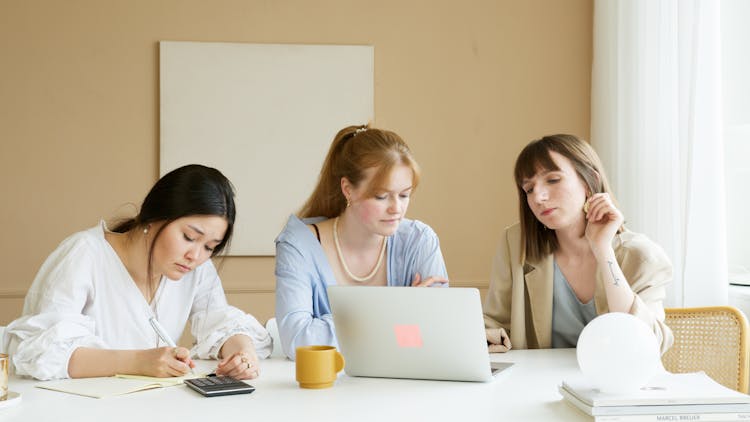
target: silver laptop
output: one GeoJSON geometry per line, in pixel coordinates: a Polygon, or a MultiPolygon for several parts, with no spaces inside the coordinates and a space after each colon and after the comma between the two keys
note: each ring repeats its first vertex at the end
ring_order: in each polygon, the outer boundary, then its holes
{"type": "Polygon", "coordinates": [[[352,376],[469,381],[489,381],[493,379],[493,374],[508,367],[513,363],[494,363],[491,368],[485,333],[479,290],[472,288],[438,288],[331,286],[327,289],[340,350],[346,361],[345,372],[352,376]]]}

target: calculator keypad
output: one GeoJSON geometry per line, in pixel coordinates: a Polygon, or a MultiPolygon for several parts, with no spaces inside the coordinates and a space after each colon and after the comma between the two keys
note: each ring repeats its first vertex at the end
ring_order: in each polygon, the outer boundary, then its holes
{"type": "Polygon", "coordinates": [[[226,376],[208,376],[210,377],[190,379],[185,381],[188,386],[204,395],[209,396],[250,393],[254,391],[254,387],[232,377],[226,376]]]}

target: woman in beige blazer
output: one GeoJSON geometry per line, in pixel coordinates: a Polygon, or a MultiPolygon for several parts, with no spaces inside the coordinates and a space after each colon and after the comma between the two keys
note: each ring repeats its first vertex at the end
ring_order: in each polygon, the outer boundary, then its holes
{"type": "Polygon", "coordinates": [[[519,196],[520,222],[505,229],[493,262],[490,287],[484,305],[485,324],[491,352],[504,352],[512,347],[521,348],[575,347],[580,330],[597,315],[609,312],[625,312],[636,316],[652,328],[663,353],[671,346],[673,339],[671,331],[664,323],[663,300],[665,296],[665,286],[672,280],[672,267],[664,251],[644,235],[631,232],[623,228],[624,217],[616,205],[599,158],[589,144],[571,135],[551,135],[532,142],[526,146],[517,159],[514,173],[519,196]]]}

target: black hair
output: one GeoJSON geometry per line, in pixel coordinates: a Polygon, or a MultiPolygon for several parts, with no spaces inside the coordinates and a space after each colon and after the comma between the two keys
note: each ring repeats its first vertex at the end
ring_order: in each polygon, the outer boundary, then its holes
{"type": "MultiPolygon", "coordinates": [[[[144,200],[137,216],[119,223],[112,231],[119,233],[124,233],[134,229],[144,227],[156,222],[165,222],[153,236],[152,247],[163,229],[170,223],[179,218],[195,215],[208,215],[224,217],[227,222],[227,228],[222,241],[213,249],[212,256],[219,254],[228,244],[232,235],[236,212],[234,197],[234,189],[230,181],[217,169],[197,164],[190,164],[173,170],[161,177],[151,189],[144,200]]],[[[149,264],[152,252],[149,249],[149,264]]]]}

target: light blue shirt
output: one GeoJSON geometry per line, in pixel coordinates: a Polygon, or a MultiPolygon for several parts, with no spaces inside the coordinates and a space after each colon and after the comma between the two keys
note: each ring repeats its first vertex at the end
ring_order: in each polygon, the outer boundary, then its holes
{"type": "MultiPolygon", "coordinates": [[[[296,347],[307,345],[330,345],[338,347],[327,292],[327,286],[337,284],[332,269],[317,238],[306,225],[323,221],[324,217],[311,218],[302,220],[292,214],[276,241],[276,317],[283,350],[288,357],[294,360],[296,347]]],[[[448,278],[437,235],[428,225],[416,220],[403,219],[395,233],[387,238],[386,270],[388,286],[410,286],[417,272],[424,279],[435,276],[448,278]]]]}

